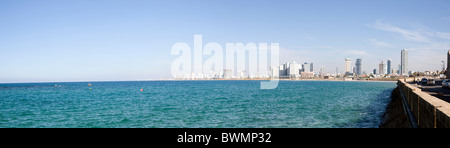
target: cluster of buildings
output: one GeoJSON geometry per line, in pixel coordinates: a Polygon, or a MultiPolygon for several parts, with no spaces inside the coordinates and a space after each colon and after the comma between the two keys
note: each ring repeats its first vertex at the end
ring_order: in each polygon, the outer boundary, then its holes
{"type": "Polygon", "coordinates": [[[343,73],[339,73],[337,66],[335,74],[331,74],[327,72],[325,67],[320,67],[318,73],[314,73],[314,66],[312,62],[310,63],[306,62],[302,64],[298,63],[295,61],[290,62],[270,68],[270,72],[264,73],[248,74],[245,70],[241,71],[234,72],[230,69],[224,69],[221,71],[216,73],[212,71],[207,75],[201,73],[197,74],[192,73],[183,75],[184,76],[178,76],[178,78],[187,79],[261,79],[274,78],[287,79],[310,78],[319,77],[323,78],[338,77],[376,77],[374,78],[386,77],[411,75],[412,71],[408,71],[408,51],[404,48],[401,52],[401,60],[398,69],[394,69],[392,64],[392,60],[382,61],[379,63],[378,68],[374,68],[371,73],[367,73],[362,69],[363,63],[363,58],[357,58],[353,67],[352,62],[350,58],[345,58],[345,68],[343,73]]]}
{"type": "Polygon", "coordinates": [[[271,77],[273,78],[277,78],[277,77],[282,79],[291,78],[307,78],[314,77],[314,67],[313,63],[308,63],[306,62],[302,64],[300,64],[295,61],[291,62],[290,62],[271,68],[271,77]]]}
{"type": "Polygon", "coordinates": [[[258,73],[254,74],[248,74],[245,70],[234,72],[233,70],[229,69],[224,69],[218,72],[214,72],[212,69],[211,72],[209,74],[199,73],[194,73],[194,72],[187,74],[179,75],[175,77],[175,79],[194,80],[199,80],[218,79],[265,79],[270,78],[270,77],[269,73],[263,74],[258,73]]]}
{"type": "Polygon", "coordinates": [[[401,62],[398,66],[398,69],[394,69],[391,58],[385,62],[383,61],[382,60],[380,64],[379,62],[378,68],[374,68],[372,72],[368,74],[364,71],[362,71],[362,59],[360,58],[356,59],[355,67],[351,68],[351,60],[347,58],[345,60],[345,76],[367,76],[380,77],[401,76],[409,75],[413,72],[409,71],[408,70],[408,52],[406,49],[402,49],[404,50],[401,50],[401,62]],[[353,71],[350,70],[353,69],[353,71]]]}
{"type": "Polygon", "coordinates": [[[394,68],[390,59],[385,62],[383,60],[378,66],[378,68],[374,68],[371,73],[367,73],[362,69],[363,63],[363,58],[357,58],[353,67],[352,65],[352,61],[349,57],[344,59],[345,63],[344,72],[340,74],[337,67],[336,69],[336,73],[334,74],[327,73],[325,67],[321,67],[318,73],[314,73],[313,63],[306,62],[302,64],[300,64],[294,61],[283,64],[275,67],[271,69],[271,77],[274,78],[288,79],[297,78],[306,78],[319,77],[323,78],[336,77],[373,77],[378,78],[382,77],[403,76],[412,74],[412,72],[408,70],[408,51],[404,48],[401,52],[401,60],[399,66],[398,64],[398,69],[394,69],[394,68]]]}
{"type": "MultiPolygon", "coordinates": [[[[353,68],[351,65],[351,59],[347,58],[345,60],[345,68],[344,75],[348,76],[361,75],[366,73],[362,71],[362,58],[360,58],[356,59],[355,65],[353,68]]],[[[336,73],[338,73],[337,71],[336,73]]]]}
{"type": "Polygon", "coordinates": [[[401,50],[401,62],[398,66],[398,69],[394,69],[392,65],[392,60],[387,60],[387,63],[384,63],[384,61],[381,61],[380,65],[379,63],[378,71],[376,68],[372,70],[374,75],[379,75],[384,76],[382,75],[395,76],[403,76],[412,74],[412,72],[410,71],[408,71],[408,52],[406,49],[402,49],[404,50],[401,50]]]}

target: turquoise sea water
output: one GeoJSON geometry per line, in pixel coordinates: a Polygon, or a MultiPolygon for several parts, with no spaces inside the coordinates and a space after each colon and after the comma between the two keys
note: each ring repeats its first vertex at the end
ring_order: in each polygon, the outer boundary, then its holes
{"type": "Polygon", "coordinates": [[[92,82],[92,86],[88,86],[88,82],[0,84],[0,127],[88,127],[156,127],[160,128],[169,127],[237,127],[241,128],[256,127],[289,127],[377,127],[381,121],[381,117],[390,99],[390,93],[396,86],[395,82],[349,82],[317,81],[280,81],[278,88],[271,90],[260,90],[260,81],[140,81],[138,82],[92,82]]]}

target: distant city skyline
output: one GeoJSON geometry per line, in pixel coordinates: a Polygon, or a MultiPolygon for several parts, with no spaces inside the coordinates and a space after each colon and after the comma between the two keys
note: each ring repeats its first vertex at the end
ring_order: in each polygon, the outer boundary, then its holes
{"type": "Polygon", "coordinates": [[[311,62],[310,69],[316,72],[341,73],[347,71],[352,72],[358,58],[363,59],[360,71],[356,66],[354,71],[369,72],[378,67],[381,59],[391,59],[391,65],[401,65],[400,49],[408,50],[408,71],[434,71],[442,69],[442,62],[447,63],[446,54],[450,48],[450,0],[398,0],[394,1],[384,0],[350,1],[319,0],[315,1],[300,0],[296,1],[283,0],[239,1],[235,0],[219,1],[184,0],[162,1],[128,1],[114,0],[106,1],[94,0],[64,1],[52,0],[44,1],[22,0],[1,0],[0,8],[0,83],[22,82],[95,81],[156,80],[174,78],[171,73],[171,65],[178,57],[171,54],[171,47],[178,42],[186,42],[193,48],[193,35],[202,34],[204,43],[215,42],[225,47],[226,43],[250,43],[280,43],[279,64],[294,61],[311,62]],[[345,57],[354,61],[347,68],[344,62],[345,57]]]}

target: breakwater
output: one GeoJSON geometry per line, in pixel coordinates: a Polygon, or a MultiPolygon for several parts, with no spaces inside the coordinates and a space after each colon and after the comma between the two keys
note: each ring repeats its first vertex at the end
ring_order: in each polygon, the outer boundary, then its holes
{"type": "Polygon", "coordinates": [[[393,91],[392,100],[390,104],[388,105],[385,116],[385,121],[379,127],[407,127],[430,128],[450,128],[450,104],[444,101],[430,95],[418,88],[408,83],[404,80],[398,80],[397,85],[398,85],[397,89],[393,91]]]}

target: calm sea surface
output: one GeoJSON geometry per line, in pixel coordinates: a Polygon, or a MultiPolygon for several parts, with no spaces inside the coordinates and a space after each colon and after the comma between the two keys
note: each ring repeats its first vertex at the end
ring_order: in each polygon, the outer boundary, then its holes
{"type": "Polygon", "coordinates": [[[377,127],[381,121],[381,117],[390,99],[390,93],[396,86],[395,82],[349,82],[317,81],[281,81],[277,89],[269,90],[260,90],[260,81],[147,81],[143,82],[91,82],[92,86],[88,86],[88,82],[0,84],[0,128],[9,127],[102,127],[202,127],[238,127],[242,128],[253,127],[346,127],[377,127]]]}

